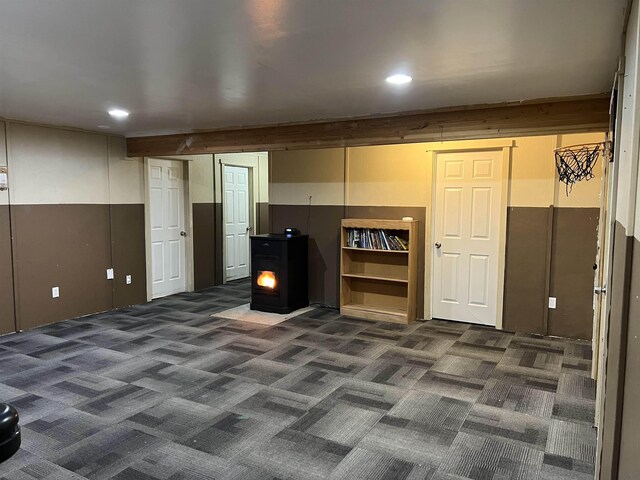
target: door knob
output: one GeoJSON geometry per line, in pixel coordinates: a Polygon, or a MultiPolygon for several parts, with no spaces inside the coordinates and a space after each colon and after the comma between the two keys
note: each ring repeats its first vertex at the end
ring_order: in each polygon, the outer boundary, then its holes
{"type": "Polygon", "coordinates": [[[187,236],[187,233],[185,231],[181,231],[180,234],[180,236],[185,237],[187,236]]]}
{"type": "Polygon", "coordinates": [[[442,245],[441,244],[440,242],[436,242],[435,245],[436,248],[439,249],[440,249],[442,245]]]}
{"type": "Polygon", "coordinates": [[[246,231],[248,231],[248,232],[253,230],[254,229],[250,226],[248,226],[247,228],[246,226],[246,231]]]}

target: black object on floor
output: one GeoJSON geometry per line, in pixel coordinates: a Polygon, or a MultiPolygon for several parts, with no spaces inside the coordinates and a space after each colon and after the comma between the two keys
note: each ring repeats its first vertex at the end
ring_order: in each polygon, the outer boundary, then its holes
{"type": "Polygon", "coordinates": [[[266,234],[251,237],[251,300],[250,309],[282,314],[287,314],[309,305],[308,292],[308,235],[266,234]]]}
{"type": "Polygon", "coordinates": [[[19,416],[17,410],[9,404],[0,404],[0,463],[1,463],[8,459],[16,453],[20,446],[21,442],[21,436],[19,424],[19,416]]]}

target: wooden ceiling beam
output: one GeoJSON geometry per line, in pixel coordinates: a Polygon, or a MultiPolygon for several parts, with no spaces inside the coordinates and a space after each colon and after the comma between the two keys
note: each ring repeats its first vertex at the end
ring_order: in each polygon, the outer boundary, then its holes
{"type": "Polygon", "coordinates": [[[458,107],[329,121],[249,127],[230,128],[181,134],[127,138],[127,155],[131,157],[184,155],[317,148],[437,141],[585,132],[606,130],[609,125],[609,94],[458,107]]]}

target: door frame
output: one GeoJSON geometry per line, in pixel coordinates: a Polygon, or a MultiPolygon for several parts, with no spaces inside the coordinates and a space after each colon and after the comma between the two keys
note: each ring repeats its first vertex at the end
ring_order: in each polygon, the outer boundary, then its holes
{"type": "Polygon", "coordinates": [[[617,103],[610,106],[616,112],[615,123],[610,126],[609,139],[613,144],[612,158],[608,164],[608,175],[606,179],[608,183],[607,198],[603,200],[602,204],[606,209],[606,221],[600,223],[606,228],[604,232],[599,230],[599,234],[605,241],[605,251],[603,257],[604,265],[599,265],[599,269],[605,269],[605,274],[600,276],[604,279],[607,292],[594,300],[599,302],[598,351],[592,357],[592,376],[596,383],[596,389],[594,425],[597,429],[595,472],[595,478],[599,479],[601,474],[604,432],[604,422],[605,390],[608,371],[607,372],[611,302],[609,289],[612,285],[614,246],[618,199],[618,184],[621,142],[619,136],[621,131],[622,117],[622,111],[624,107],[624,73],[618,72],[614,89],[617,87],[617,103]],[[593,363],[598,364],[595,369],[593,363]]]}
{"type": "MultiPolygon", "coordinates": [[[[221,207],[222,209],[222,256],[224,264],[226,265],[226,236],[227,232],[226,227],[226,211],[224,197],[225,172],[227,167],[246,168],[248,173],[249,219],[249,225],[251,229],[249,235],[255,234],[256,228],[256,213],[257,205],[255,199],[253,184],[254,174],[252,168],[244,165],[235,165],[226,162],[224,163],[221,162],[221,181],[222,187],[221,191],[222,195],[221,207]]],[[[229,281],[240,280],[251,276],[251,260],[249,251],[247,257],[249,270],[248,277],[234,278],[229,281]]],[[[226,266],[223,266],[223,283],[227,283],[226,266]]],[[[248,247],[250,250],[250,242],[248,242],[248,247]]]]}
{"type": "MultiPolygon", "coordinates": [[[[215,164],[219,172],[216,188],[220,193],[222,235],[221,250],[223,262],[226,260],[226,250],[225,246],[226,230],[225,214],[224,195],[224,172],[226,166],[239,167],[247,168],[249,176],[248,186],[249,188],[249,223],[252,229],[250,233],[252,235],[257,233],[257,220],[258,198],[260,175],[260,163],[258,159],[246,158],[242,158],[242,155],[256,155],[264,152],[245,152],[234,154],[215,154],[215,164]]],[[[222,268],[222,279],[224,285],[227,281],[224,265],[222,268]]],[[[251,270],[251,259],[249,254],[249,277],[251,270]]]]}
{"type": "Polygon", "coordinates": [[[147,297],[147,301],[151,301],[153,297],[151,254],[151,235],[149,181],[148,175],[149,167],[149,160],[180,161],[183,165],[183,199],[185,230],[187,232],[185,248],[185,260],[186,292],[190,292],[194,291],[194,270],[193,265],[194,261],[193,250],[193,226],[192,203],[191,194],[189,186],[190,182],[190,161],[182,157],[144,157],[144,190],[145,242],[147,297]]]}
{"type": "MultiPolygon", "coordinates": [[[[613,259],[613,247],[616,217],[616,208],[618,173],[618,142],[615,144],[614,161],[608,161],[603,157],[603,181],[603,191],[607,195],[602,200],[600,215],[605,217],[600,221],[598,233],[598,251],[597,260],[598,268],[594,281],[594,286],[604,287],[605,291],[598,295],[594,293],[594,314],[592,346],[592,367],[591,376],[596,382],[596,391],[594,424],[598,429],[597,441],[601,442],[602,429],[601,429],[604,411],[604,390],[606,379],[606,363],[608,354],[609,318],[611,303],[611,297],[608,290],[611,286],[613,259]]],[[[599,470],[600,455],[601,449],[597,449],[596,458],[596,464],[599,470]]]]}
{"type": "Polygon", "coordinates": [[[435,218],[437,170],[438,153],[466,153],[491,151],[502,153],[500,213],[499,227],[500,226],[498,263],[498,295],[496,309],[496,320],[495,329],[503,330],[504,289],[506,258],[507,213],[510,191],[510,175],[512,152],[515,140],[508,138],[480,142],[476,147],[457,145],[453,142],[448,146],[431,149],[427,151],[431,158],[431,208],[427,210],[427,224],[430,224],[430,228],[425,228],[425,281],[425,318],[429,319],[433,318],[433,289],[435,272],[433,266],[433,240],[436,231],[435,218]],[[428,314],[426,310],[427,304],[429,309],[428,314]]]}

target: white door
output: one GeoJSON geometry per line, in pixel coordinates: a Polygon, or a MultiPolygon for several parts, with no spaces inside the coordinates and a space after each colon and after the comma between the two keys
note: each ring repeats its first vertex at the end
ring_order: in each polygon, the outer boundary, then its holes
{"type": "Polygon", "coordinates": [[[155,298],[186,291],[186,238],[184,212],[184,196],[183,163],[179,161],[148,159],[147,164],[147,173],[149,193],[149,212],[152,297],[155,298]]]}
{"type": "Polygon", "coordinates": [[[479,152],[445,153],[437,155],[436,196],[435,200],[432,296],[433,317],[495,326],[497,322],[500,278],[499,274],[502,195],[503,157],[502,151],[479,152]]]}
{"type": "Polygon", "coordinates": [[[249,277],[249,234],[251,229],[249,215],[249,169],[245,167],[224,166],[224,197],[225,249],[225,279],[231,280],[249,277]]]}

